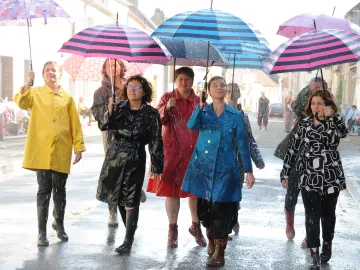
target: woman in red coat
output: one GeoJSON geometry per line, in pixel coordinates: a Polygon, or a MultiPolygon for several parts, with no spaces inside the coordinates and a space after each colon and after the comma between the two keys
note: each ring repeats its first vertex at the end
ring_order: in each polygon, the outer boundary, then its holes
{"type": "Polygon", "coordinates": [[[183,67],[175,70],[175,77],[176,89],[170,93],[166,93],[162,96],[157,108],[158,108],[163,126],[162,133],[164,145],[164,171],[160,180],[150,178],[147,189],[148,192],[156,193],[156,195],[166,197],[165,204],[169,222],[168,243],[168,247],[177,247],[178,243],[177,239],[178,237],[177,222],[180,205],[180,198],[189,198],[189,204],[192,220],[192,224],[189,231],[195,238],[197,244],[201,246],[206,246],[206,242],[202,234],[199,221],[197,214],[197,198],[190,194],[181,190],[183,179],[190,159],[198,137],[198,131],[189,130],[186,125],[194,109],[199,103],[199,97],[197,97],[192,88],[193,85],[194,73],[192,69],[187,67],[183,67]]]}

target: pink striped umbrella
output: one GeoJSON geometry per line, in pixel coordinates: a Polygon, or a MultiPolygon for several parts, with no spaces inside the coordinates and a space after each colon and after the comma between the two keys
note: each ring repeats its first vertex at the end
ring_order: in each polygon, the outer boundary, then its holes
{"type": "MultiPolygon", "coordinates": [[[[70,55],[65,61],[62,66],[63,70],[69,74],[73,80],[79,80],[90,81],[101,82],[103,78],[102,71],[102,67],[106,59],[98,57],[86,57],[78,55],[70,55]]],[[[122,59],[122,63],[123,61],[126,66],[125,79],[135,75],[142,75],[151,64],[147,63],[130,63],[122,59]]]]}
{"type": "Polygon", "coordinates": [[[270,55],[264,63],[262,68],[266,73],[271,74],[287,72],[310,71],[325,67],[343,63],[356,62],[360,60],[360,35],[349,32],[334,30],[313,30],[289,40],[281,45],[274,51],[270,55]]]}
{"type": "Polygon", "coordinates": [[[123,25],[115,24],[100,25],[87,28],[74,35],[69,41],[65,42],[59,51],[60,52],[70,53],[87,57],[98,57],[122,59],[131,62],[138,62],[158,64],[166,64],[170,61],[163,51],[153,38],[146,33],[133,27],[123,25]]]}

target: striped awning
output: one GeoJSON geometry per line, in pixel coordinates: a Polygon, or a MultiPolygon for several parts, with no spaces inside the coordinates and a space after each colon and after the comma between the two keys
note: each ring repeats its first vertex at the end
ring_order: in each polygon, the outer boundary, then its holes
{"type": "Polygon", "coordinates": [[[278,47],[266,60],[263,66],[263,69],[266,73],[271,74],[286,72],[309,71],[338,64],[360,61],[360,35],[349,32],[334,30],[313,30],[289,40],[278,47]]]}
{"type": "Polygon", "coordinates": [[[136,28],[124,25],[110,24],[106,24],[87,28],[74,35],[69,41],[65,42],[59,51],[60,52],[70,53],[87,57],[97,57],[123,59],[130,62],[141,62],[159,64],[165,64],[169,62],[168,58],[155,40],[146,33],[136,28]]]}

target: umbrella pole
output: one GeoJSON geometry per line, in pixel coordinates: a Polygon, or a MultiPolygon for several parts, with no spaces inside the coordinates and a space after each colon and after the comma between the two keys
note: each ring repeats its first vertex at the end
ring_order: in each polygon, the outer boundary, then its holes
{"type": "Polygon", "coordinates": [[[174,93],[175,85],[175,79],[176,65],[176,57],[174,57],[173,73],[173,82],[172,97],[176,96],[175,95],[174,93]]]}
{"type": "MultiPolygon", "coordinates": [[[[28,35],[29,48],[30,56],[30,69],[33,70],[32,59],[31,45],[30,30],[30,24],[29,19],[27,19],[27,23],[28,35]]],[[[34,82],[32,81],[30,85],[31,86],[33,86],[34,82]]]]}
{"type": "Polygon", "coordinates": [[[211,5],[210,9],[212,9],[213,4],[213,0],[211,0],[211,5]]]}
{"type": "Polygon", "coordinates": [[[209,61],[210,46],[210,42],[208,40],[207,55],[206,69],[206,73],[204,78],[205,82],[205,87],[204,87],[207,91],[207,77],[209,69],[208,65],[209,61]]]}
{"type": "Polygon", "coordinates": [[[234,89],[234,77],[235,65],[235,61],[236,53],[234,53],[233,62],[233,67],[232,82],[232,93],[234,89]]]}
{"type": "MultiPolygon", "coordinates": [[[[114,64],[114,68],[113,83],[113,103],[112,110],[112,114],[113,116],[115,111],[116,97],[116,92],[115,94],[116,88],[116,69],[117,63],[116,59],[114,59],[115,63],[114,64]]],[[[108,63],[111,65],[111,62],[108,63]]]]}

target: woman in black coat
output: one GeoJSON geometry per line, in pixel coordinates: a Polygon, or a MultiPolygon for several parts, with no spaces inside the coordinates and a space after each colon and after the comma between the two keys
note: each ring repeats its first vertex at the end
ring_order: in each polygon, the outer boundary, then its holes
{"type": "MultiPolygon", "coordinates": [[[[146,164],[146,156],[145,145],[149,144],[149,149],[151,160],[151,171],[152,177],[158,178],[163,171],[163,145],[161,133],[161,126],[160,117],[158,111],[149,105],[153,91],[146,79],[140,76],[134,76],[129,78],[122,92],[123,100],[116,105],[113,113],[113,103],[111,99],[110,100],[107,112],[104,112],[104,117],[98,121],[100,130],[114,130],[104,162],[101,172],[97,192],[97,199],[106,203],[118,205],[122,219],[126,228],[126,232],[124,243],[115,250],[120,254],[128,254],[131,249],[138,220],[141,191],[144,179],[146,164]]],[[[99,111],[105,107],[99,108],[99,111]]]]}

